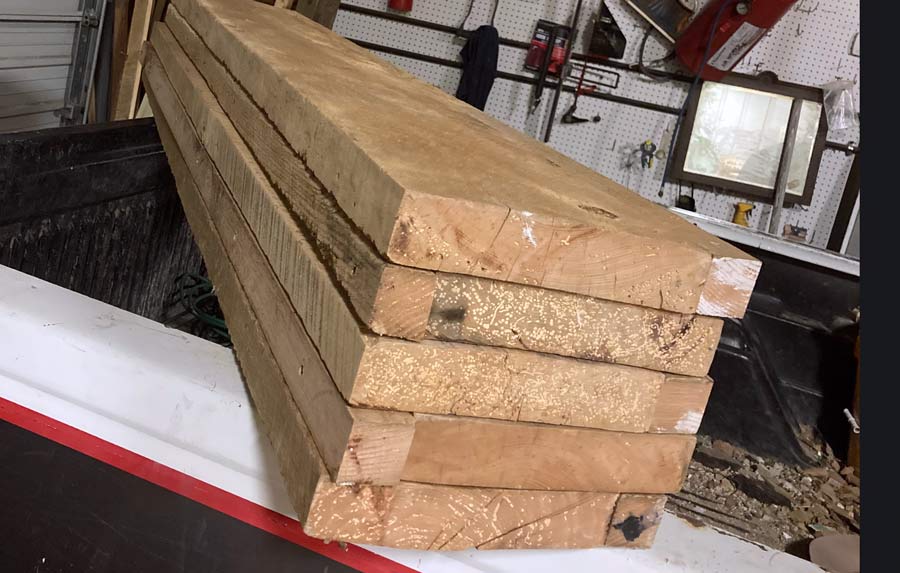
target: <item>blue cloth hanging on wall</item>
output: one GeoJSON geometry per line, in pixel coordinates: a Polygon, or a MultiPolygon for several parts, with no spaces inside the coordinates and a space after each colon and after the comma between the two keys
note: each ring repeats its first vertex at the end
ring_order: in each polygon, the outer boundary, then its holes
{"type": "Polygon", "coordinates": [[[496,28],[490,25],[483,25],[476,30],[461,50],[461,55],[463,63],[463,72],[455,97],[483,111],[497,74],[497,65],[499,50],[499,34],[496,28]]]}

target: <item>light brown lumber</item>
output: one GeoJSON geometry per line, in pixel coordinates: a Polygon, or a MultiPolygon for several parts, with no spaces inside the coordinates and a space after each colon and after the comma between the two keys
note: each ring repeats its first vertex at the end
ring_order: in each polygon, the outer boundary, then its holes
{"type": "Polygon", "coordinates": [[[720,316],[742,316],[761,263],[746,254],[559,153],[400,70],[304,18],[232,0],[174,0],[180,13],[252,96],[347,213],[389,260],[409,266],[481,276],[680,312],[720,316]]]}
{"type": "Polygon", "coordinates": [[[308,520],[305,529],[310,535],[346,541],[420,550],[505,549],[588,548],[602,546],[607,535],[609,519],[617,496],[603,493],[573,492],[546,492],[429,486],[404,482],[398,487],[383,492],[371,487],[357,493],[348,488],[321,488],[317,491],[313,514],[308,520]]]}
{"type": "MultiPolygon", "coordinates": [[[[413,549],[458,550],[476,547],[484,549],[524,548],[582,548],[603,545],[617,495],[604,493],[526,491],[449,487],[404,482],[392,487],[369,486],[338,486],[333,483],[275,359],[245,293],[229,264],[215,264],[214,278],[243,373],[260,418],[273,447],[291,499],[306,533],[319,538],[413,549]]],[[[188,199],[186,206],[193,225],[200,223],[196,220],[199,192],[162,113],[156,113],[158,125],[180,193],[188,199]]],[[[206,254],[224,250],[217,234],[200,234],[197,238],[206,254]]],[[[217,262],[228,262],[228,258],[216,258],[217,262]]]]}
{"type": "Polygon", "coordinates": [[[606,545],[615,547],[646,548],[651,547],[663,515],[666,503],[666,496],[630,494],[622,494],[617,501],[607,536],[606,545]]]}
{"type": "Polygon", "coordinates": [[[173,46],[168,34],[157,38],[157,48],[166,60],[182,49],[204,78],[226,114],[300,224],[315,240],[317,250],[344,290],[362,322],[380,334],[410,339],[431,338],[544,352],[695,376],[705,376],[712,361],[722,326],[719,319],[675,313],[499,281],[445,273],[429,273],[384,262],[314,178],[278,132],[173,8],[167,13],[166,22],[179,46],[173,46]]]}
{"type": "Polygon", "coordinates": [[[128,40],[130,5],[130,0],[115,0],[113,7],[113,31],[110,79],[109,108],[112,109],[115,105],[128,50],[128,40]]]}
{"type": "MultiPolygon", "coordinates": [[[[261,198],[275,195],[255,164],[209,90],[203,91],[202,81],[187,74],[192,65],[182,54],[170,48],[163,64],[190,114],[170,123],[184,141],[193,138],[192,123],[225,177],[250,226],[258,229],[256,236],[323,359],[342,394],[351,404],[396,410],[465,415],[582,426],[614,430],[642,432],[658,427],[654,409],[668,396],[667,375],[651,371],[515,350],[430,341],[418,344],[391,338],[382,338],[363,333],[300,231],[293,227],[276,197],[267,203],[261,198]],[[274,209],[260,215],[260,204],[267,204],[274,209]]],[[[155,30],[151,43],[155,50],[166,50],[172,41],[166,22],[155,30]]],[[[169,115],[178,113],[180,105],[175,95],[160,103],[169,115]]],[[[694,378],[697,393],[705,403],[709,384],[706,378],[694,378]]],[[[679,401],[685,408],[683,415],[698,415],[696,401],[679,401]]],[[[190,158],[192,167],[211,162],[202,152],[190,158]]],[[[663,428],[663,432],[691,433],[683,428],[663,428]]]]}
{"type": "Polygon", "coordinates": [[[372,353],[361,367],[351,397],[351,403],[372,407],[436,414],[446,414],[633,432],[692,434],[698,429],[712,386],[710,379],[680,377],[649,371],[612,366],[597,368],[596,364],[518,351],[474,354],[463,345],[442,348],[442,352],[408,346],[391,348],[392,352],[372,353]],[[410,365],[413,371],[398,377],[396,364],[410,365]]]}
{"type": "Polygon", "coordinates": [[[457,417],[417,415],[415,433],[401,478],[406,481],[489,487],[502,483],[504,487],[527,489],[551,489],[648,493],[668,493],[680,490],[692,454],[695,440],[693,436],[662,436],[650,434],[623,434],[586,429],[457,417]]]}
{"type": "Polygon", "coordinates": [[[152,17],[154,0],[134,0],[127,46],[127,55],[139,55],[143,44],[147,38],[152,17]]]}
{"type": "Polygon", "coordinates": [[[695,378],[671,375],[666,377],[659,399],[656,401],[652,419],[647,431],[665,433],[696,433],[699,429],[712,387],[711,381],[701,388],[695,378]]]}
{"type": "Polygon", "coordinates": [[[566,293],[461,275],[438,273],[431,311],[427,326],[427,335],[434,338],[531,350],[693,376],[702,376],[707,373],[714,357],[722,327],[722,320],[696,315],[686,315],[566,293]]]}
{"type": "Polygon", "coordinates": [[[131,119],[135,117],[141,73],[141,48],[147,37],[152,17],[153,7],[153,0],[135,0],[128,39],[126,58],[118,85],[115,104],[112,111],[112,119],[117,120],[131,119]]]}
{"type": "MultiPolygon", "coordinates": [[[[340,458],[340,466],[334,472],[339,483],[389,483],[403,479],[425,483],[525,489],[663,493],[679,489],[695,441],[692,436],[636,434],[466,418],[416,415],[414,428],[397,413],[347,409],[333,384],[329,385],[324,369],[318,369],[316,352],[261,251],[222,182],[213,177],[211,163],[193,150],[203,150],[198,139],[181,136],[191,121],[177,113],[180,105],[153,48],[146,53],[145,80],[153,99],[155,112],[164,116],[182,153],[189,153],[187,163],[200,187],[220,190],[216,195],[206,190],[207,216],[216,219],[199,221],[192,216],[192,227],[198,235],[217,233],[227,245],[222,251],[203,251],[208,265],[225,265],[230,260],[260,314],[262,329],[303,413],[325,418],[316,424],[328,429],[328,418],[353,417],[352,432],[338,431],[337,440],[332,440],[335,458],[340,458]],[[494,461],[493,469],[477,464],[466,469],[444,451],[459,452],[478,447],[478,455],[494,461]],[[496,465],[506,458],[517,467],[513,473],[496,465]],[[622,474],[622,467],[641,467],[640,472],[622,474]],[[358,421],[362,414],[373,420],[371,427],[358,421]],[[521,446],[533,444],[531,454],[525,458],[521,446]],[[454,448],[445,443],[456,432],[454,448]],[[568,472],[557,474],[551,468],[566,468],[568,472]],[[293,359],[292,350],[300,357],[300,367],[293,359]],[[309,395],[318,399],[310,405],[309,395]]],[[[401,365],[399,372],[416,369],[416,361],[401,365]]],[[[185,204],[192,212],[196,209],[192,197],[185,197],[185,204]]],[[[410,348],[420,347],[426,344],[397,341],[410,348]]],[[[465,375],[479,376],[477,371],[465,375]]]]}
{"type": "MultiPolygon", "coordinates": [[[[186,119],[168,112],[167,118],[157,118],[165,148],[179,182],[178,191],[194,235],[200,245],[217,289],[230,293],[240,290],[250,294],[240,298],[242,303],[248,303],[259,320],[270,352],[274,355],[301,410],[315,434],[317,446],[332,478],[338,483],[394,484],[398,482],[412,439],[414,419],[410,414],[347,407],[298,319],[291,309],[284,292],[274,279],[252,237],[248,239],[243,232],[245,224],[219,176],[208,163],[192,161],[193,173],[184,163],[183,156],[194,157],[203,150],[198,140],[175,136],[169,125],[186,119]]],[[[161,77],[161,67],[150,57],[144,71],[147,88],[157,112],[168,108],[160,103],[172,99],[174,95],[161,77]]]]}

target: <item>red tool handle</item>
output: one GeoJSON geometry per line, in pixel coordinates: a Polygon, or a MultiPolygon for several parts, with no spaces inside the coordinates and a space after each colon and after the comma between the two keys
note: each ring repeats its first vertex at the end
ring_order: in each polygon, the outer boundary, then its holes
{"type": "Polygon", "coordinates": [[[388,4],[388,8],[398,11],[407,12],[411,11],[413,7],[413,0],[389,0],[388,4]]]}

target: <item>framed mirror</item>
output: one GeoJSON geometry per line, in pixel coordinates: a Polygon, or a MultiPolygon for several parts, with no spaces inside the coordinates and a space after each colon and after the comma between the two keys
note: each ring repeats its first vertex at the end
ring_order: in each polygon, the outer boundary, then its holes
{"type": "Polygon", "coordinates": [[[673,152],[672,177],[686,182],[713,187],[719,190],[758,201],[773,202],[779,173],[787,168],[785,205],[810,204],[827,131],[827,124],[822,104],[821,89],[780,82],[769,76],[751,76],[732,74],[718,82],[704,81],[691,97],[673,152]],[[789,136],[795,140],[789,158],[784,152],[789,136]],[[790,113],[795,105],[799,108],[797,114],[790,113]]]}

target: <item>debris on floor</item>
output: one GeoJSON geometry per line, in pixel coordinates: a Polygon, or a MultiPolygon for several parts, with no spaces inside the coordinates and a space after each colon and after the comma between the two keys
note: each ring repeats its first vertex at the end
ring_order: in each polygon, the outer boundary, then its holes
{"type": "Polygon", "coordinates": [[[697,447],[682,491],[669,497],[668,509],[684,518],[730,532],[742,538],[782,550],[806,546],[812,539],[837,533],[858,533],[860,516],[859,479],[852,467],[843,467],[828,447],[822,453],[821,466],[804,469],[761,458],[723,441],[698,436],[697,447]]]}

